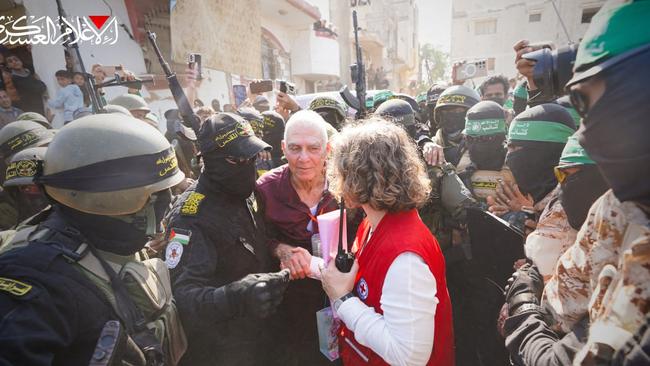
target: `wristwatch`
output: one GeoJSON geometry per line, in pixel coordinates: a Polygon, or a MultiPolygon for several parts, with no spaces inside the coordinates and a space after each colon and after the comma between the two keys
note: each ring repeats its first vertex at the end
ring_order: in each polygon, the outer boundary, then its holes
{"type": "Polygon", "coordinates": [[[339,307],[348,299],[354,297],[355,297],[354,293],[350,292],[335,300],[332,305],[334,310],[338,312],[339,307]]]}

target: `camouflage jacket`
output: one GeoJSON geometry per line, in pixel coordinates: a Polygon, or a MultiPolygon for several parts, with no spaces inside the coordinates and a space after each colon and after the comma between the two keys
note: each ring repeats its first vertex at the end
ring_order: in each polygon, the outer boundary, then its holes
{"type": "Polygon", "coordinates": [[[560,257],[553,276],[545,288],[542,300],[542,304],[555,320],[554,329],[565,334],[584,316],[590,316],[590,340],[583,353],[593,349],[592,344],[603,343],[609,344],[616,350],[645,322],[645,315],[650,309],[650,221],[643,211],[633,202],[619,202],[610,190],[598,199],[591,208],[574,244],[560,257]]]}
{"type": "Polygon", "coordinates": [[[566,214],[558,197],[559,190],[556,188],[552,193],[547,196],[551,200],[542,200],[549,202],[541,214],[538,221],[536,229],[527,236],[525,246],[526,256],[532,260],[546,280],[550,278],[560,257],[575,241],[577,233],[569,224],[566,214]]]}

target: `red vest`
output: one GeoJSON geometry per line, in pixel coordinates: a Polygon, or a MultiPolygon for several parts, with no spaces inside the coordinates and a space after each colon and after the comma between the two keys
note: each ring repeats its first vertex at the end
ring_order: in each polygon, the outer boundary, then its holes
{"type": "MultiPolygon", "coordinates": [[[[454,346],[451,305],[446,284],[444,258],[437,242],[419,217],[416,209],[404,212],[386,213],[358,258],[360,267],[355,283],[355,294],[367,305],[374,308],[375,312],[383,314],[380,302],[384,280],[389,267],[398,256],[405,252],[412,252],[420,256],[428,266],[436,281],[438,303],[434,320],[434,345],[427,365],[446,366],[454,366],[454,346]]],[[[353,332],[343,325],[339,340],[341,357],[344,365],[388,365],[378,354],[360,344],[355,340],[353,332]]],[[[361,248],[369,233],[370,224],[366,218],[359,226],[354,248],[361,248]]]]}

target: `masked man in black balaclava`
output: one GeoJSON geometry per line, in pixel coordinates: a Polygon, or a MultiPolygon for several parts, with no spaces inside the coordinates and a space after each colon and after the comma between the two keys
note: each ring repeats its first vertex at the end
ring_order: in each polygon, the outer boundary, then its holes
{"type": "Polygon", "coordinates": [[[575,131],[575,125],[571,116],[564,108],[556,104],[543,104],[524,111],[513,120],[510,126],[508,137],[508,152],[506,156],[505,163],[511,171],[520,190],[525,195],[530,195],[535,205],[536,212],[541,212],[553,195],[550,194],[556,189],[558,183],[554,173],[554,168],[557,164],[567,140],[575,131]]]}
{"type": "Polygon", "coordinates": [[[501,106],[492,101],[481,101],[467,111],[465,128],[463,132],[471,163],[463,173],[459,174],[465,185],[471,190],[475,197],[483,201],[489,196],[496,196],[496,188],[499,180],[506,182],[514,182],[512,175],[508,169],[503,169],[506,152],[505,141],[507,131],[506,129],[505,112],[501,106]]]}
{"type": "Polygon", "coordinates": [[[573,245],[560,257],[551,280],[542,289],[532,270],[519,271],[506,294],[509,317],[505,320],[506,343],[515,364],[538,365],[592,364],[615,365],[642,365],[650,358],[650,331],[648,326],[647,305],[650,301],[650,258],[648,251],[650,244],[650,153],[648,116],[650,112],[650,68],[650,33],[646,32],[650,7],[649,1],[608,1],[594,17],[578,48],[573,77],[567,84],[572,104],[583,119],[578,134],[580,144],[601,172],[611,189],[601,196],[591,207],[573,245]]]}
{"type": "Polygon", "coordinates": [[[457,85],[448,88],[441,94],[437,102],[434,112],[434,119],[439,129],[435,135],[434,142],[443,148],[446,161],[451,163],[455,166],[458,173],[462,173],[470,162],[469,156],[462,132],[465,127],[465,118],[468,109],[480,101],[480,97],[477,92],[467,87],[457,85]]]}
{"type": "Polygon", "coordinates": [[[174,205],[168,219],[169,243],[166,250],[166,263],[172,273],[174,292],[189,340],[188,351],[180,363],[187,365],[267,365],[272,343],[268,317],[280,303],[289,278],[288,272],[267,273],[271,267],[263,219],[259,213],[253,192],[256,180],[255,158],[261,151],[269,150],[270,146],[255,136],[251,125],[241,117],[231,113],[219,113],[207,119],[200,128],[199,143],[205,167],[197,182],[181,195],[174,205]]]}

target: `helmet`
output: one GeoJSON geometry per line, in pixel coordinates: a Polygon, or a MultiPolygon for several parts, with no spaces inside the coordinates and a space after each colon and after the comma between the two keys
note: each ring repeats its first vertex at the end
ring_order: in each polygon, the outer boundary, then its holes
{"type": "Polygon", "coordinates": [[[0,131],[0,158],[7,159],[17,152],[29,147],[43,146],[50,142],[55,133],[54,130],[48,129],[36,122],[27,120],[20,120],[5,125],[0,131]]]}
{"type": "Polygon", "coordinates": [[[347,112],[345,107],[335,99],[330,97],[322,96],[321,97],[317,97],[312,100],[309,105],[308,109],[313,111],[317,111],[323,109],[327,109],[335,111],[340,117],[345,120],[347,112]]]}
{"type": "Polygon", "coordinates": [[[13,155],[7,167],[6,172],[5,181],[2,187],[19,186],[33,184],[34,178],[38,170],[44,159],[47,147],[34,147],[25,149],[13,155]]]}
{"type": "Polygon", "coordinates": [[[134,118],[115,113],[110,113],[83,117],[64,126],[52,141],[45,155],[43,174],[35,179],[35,182],[43,185],[47,194],[59,203],[81,212],[99,215],[123,215],[135,213],[143,208],[152,194],[175,186],[184,179],[184,174],[179,170],[175,154],[169,142],[154,128],[134,118]]]}
{"type": "Polygon", "coordinates": [[[442,85],[435,84],[431,86],[431,88],[427,91],[426,96],[426,104],[430,106],[435,106],[441,94],[445,91],[446,87],[442,85]]]}
{"type": "MultiPolygon", "coordinates": [[[[448,88],[442,93],[440,95],[434,110],[436,112],[441,108],[449,106],[457,106],[469,108],[479,102],[481,98],[475,90],[461,85],[455,85],[448,88]]],[[[434,113],[435,122],[439,124],[439,113],[434,113]]]]}
{"type": "Polygon", "coordinates": [[[108,113],[119,113],[123,114],[127,116],[132,116],[128,109],[120,105],[110,104],[106,104],[103,109],[108,113]]]}
{"type": "Polygon", "coordinates": [[[419,112],[420,108],[418,103],[414,98],[409,95],[401,93],[394,95],[394,98],[403,100],[409,103],[414,112],[419,112]]]}
{"type": "Polygon", "coordinates": [[[125,108],[130,111],[135,110],[145,110],[149,112],[150,108],[144,98],[138,95],[132,94],[123,94],[112,99],[108,104],[113,104],[121,106],[125,108]]]}
{"type": "Polygon", "coordinates": [[[51,124],[50,123],[47,119],[47,118],[40,114],[35,112],[24,112],[18,116],[16,120],[28,120],[36,122],[42,125],[47,128],[52,128],[51,124]]]}
{"type": "Polygon", "coordinates": [[[380,116],[389,117],[395,122],[400,124],[405,127],[411,126],[415,124],[415,116],[414,111],[409,103],[403,100],[399,99],[393,99],[387,101],[383,103],[378,107],[374,113],[380,116]]]}

